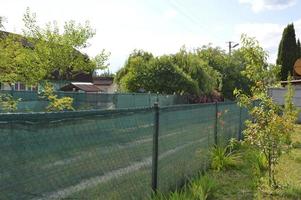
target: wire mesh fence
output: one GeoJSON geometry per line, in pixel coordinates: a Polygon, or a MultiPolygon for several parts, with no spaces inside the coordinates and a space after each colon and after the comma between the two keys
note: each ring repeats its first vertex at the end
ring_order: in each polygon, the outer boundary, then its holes
{"type": "Polygon", "coordinates": [[[186,105],[161,107],[156,111],[153,107],[136,109],[100,110],[53,113],[32,113],[0,114],[0,147],[1,151],[0,164],[0,199],[147,199],[151,197],[154,171],[156,169],[157,189],[164,192],[178,187],[187,179],[208,166],[208,150],[215,142],[215,135],[220,143],[225,142],[232,137],[239,137],[243,122],[247,114],[246,110],[238,107],[235,103],[220,103],[218,104],[186,105]],[[157,160],[158,166],[154,165],[154,134],[158,126],[158,155],[157,160]],[[159,124],[154,120],[157,112],[159,124]]]}
{"type": "MultiPolygon", "coordinates": [[[[179,104],[188,104],[188,97],[183,95],[168,95],[145,93],[90,93],[68,92],[56,92],[56,94],[59,98],[64,97],[69,97],[73,98],[73,107],[77,110],[104,109],[119,109],[128,108],[151,107],[157,101],[163,106],[167,106],[179,104]]],[[[15,99],[22,99],[18,104],[17,112],[38,112],[45,111],[47,106],[49,102],[43,98],[35,91],[8,91],[0,90],[0,94],[7,94],[11,95],[15,99]]]]}

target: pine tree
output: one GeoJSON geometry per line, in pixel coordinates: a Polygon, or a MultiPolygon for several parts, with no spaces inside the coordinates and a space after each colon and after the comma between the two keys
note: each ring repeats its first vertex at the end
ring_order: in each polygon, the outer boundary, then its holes
{"type": "Polygon", "coordinates": [[[298,52],[300,51],[297,46],[296,37],[294,26],[293,24],[289,24],[284,30],[283,33],[282,38],[279,45],[278,52],[277,64],[282,66],[281,67],[281,73],[280,71],[281,80],[286,80],[288,76],[289,73],[293,75],[293,68],[294,64],[297,59],[299,53],[298,52]]]}
{"type": "Polygon", "coordinates": [[[298,54],[297,58],[301,58],[301,44],[299,39],[298,38],[297,45],[298,50],[298,54]]]}

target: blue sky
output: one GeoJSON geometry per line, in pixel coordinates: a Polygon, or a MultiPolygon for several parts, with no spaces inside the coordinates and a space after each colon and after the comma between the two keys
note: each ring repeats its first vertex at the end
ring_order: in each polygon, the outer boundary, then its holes
{"type": "Polygon", "coordinates": [[[189,49],[196,48],[209,43],[227,49],[226,41],[232,40],[238,42],[241,33],[246,33],[257,38],[263,47],[270,52],[270,63],[275,61],[277,49],[283,28],[289,23],[294,22],[297,33],[301,39],[301,0],[189,0],[109,0],[105,1],[99,0],[50,0],[45,1],[37,0],[0,0],[1,4],[0,11],[0,15],[6,17],[5,27],[7,31],[22,33],[22,17],[27,7],[30,7],[31,11],[36,13],[40,24],[44,24],[50,21],[57,20],[62,26],[64,21],[73,19],[79,22],[90,21],[92,26],[96,29],[96,36],[90,41],[91,46],[84,51],[93,57],[104,48],[111,53],[110,59],[111,71],[116,71],[123,65],[128,55],[135,49],[144,49],[158,55],[176,52],[183,44],[189,49]]]}

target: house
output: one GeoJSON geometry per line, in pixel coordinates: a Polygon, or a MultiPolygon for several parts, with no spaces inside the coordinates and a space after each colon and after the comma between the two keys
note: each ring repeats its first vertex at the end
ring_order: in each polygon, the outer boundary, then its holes
{"type": "Polygon", "coordinates": [[[110,76],[108,77],[104,77],[98,76],[100,77],[93,77],[93,84],[100,89],[101,92],[109,93],[113,93],[117,91],[117,85],[118,84],[114,83],[114,77],[110,76]]]}
{"type": "MultiPolygon", "coordinates": [[[[285,98],[287,91],[287,86],[289,82],[293,87],[295,91],[294,94],[293,99],[292,99],[295,106],[300,109],[301,107],[301,59],[298,59],[295,63],[294,67],[293,80],[287,81],[282,81],[280,82],[282,87],[273,88],[269,88],[267,92],[268,92],[268,94],[273,100],[276,104],[283,106],[285,103],[285,98]]],[[[299,115],[298,122],[301,123],[301,113],[299,113],[299,115]]]]}
{"type": "Polygon", "coordinates": [[[86,82],[71,82],[70,84],[66,85],[59,89],[62,91],[79,92],[93,93],[97,93],[101,91],[97,86],[92,83],[86,82]]]}
{"type": "Polygon", "coordinates": [[[20,82],[18,82],[14,84],[13,83],[12,87],[5,83],[0,83],[0,90],[10,90],[12,89],[16,91],[37,91],[38,87],[39,86],[33,86],[24,84],[20,82]]]}

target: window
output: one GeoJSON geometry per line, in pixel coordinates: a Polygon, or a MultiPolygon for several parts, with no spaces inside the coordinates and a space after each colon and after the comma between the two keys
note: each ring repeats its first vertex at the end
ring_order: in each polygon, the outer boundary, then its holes
{"type": "Polygon", "coordinates": [[[19,88],[19,83],[15,83],[14,88],[14,90],[17,90],[18,92],[19,88]]]}
{"type": "Polygon", "coordinates": [[[26,90],[26,85],[22,83],[19,83],[19,90],[23,90],[22,91],[26,90]]]}

